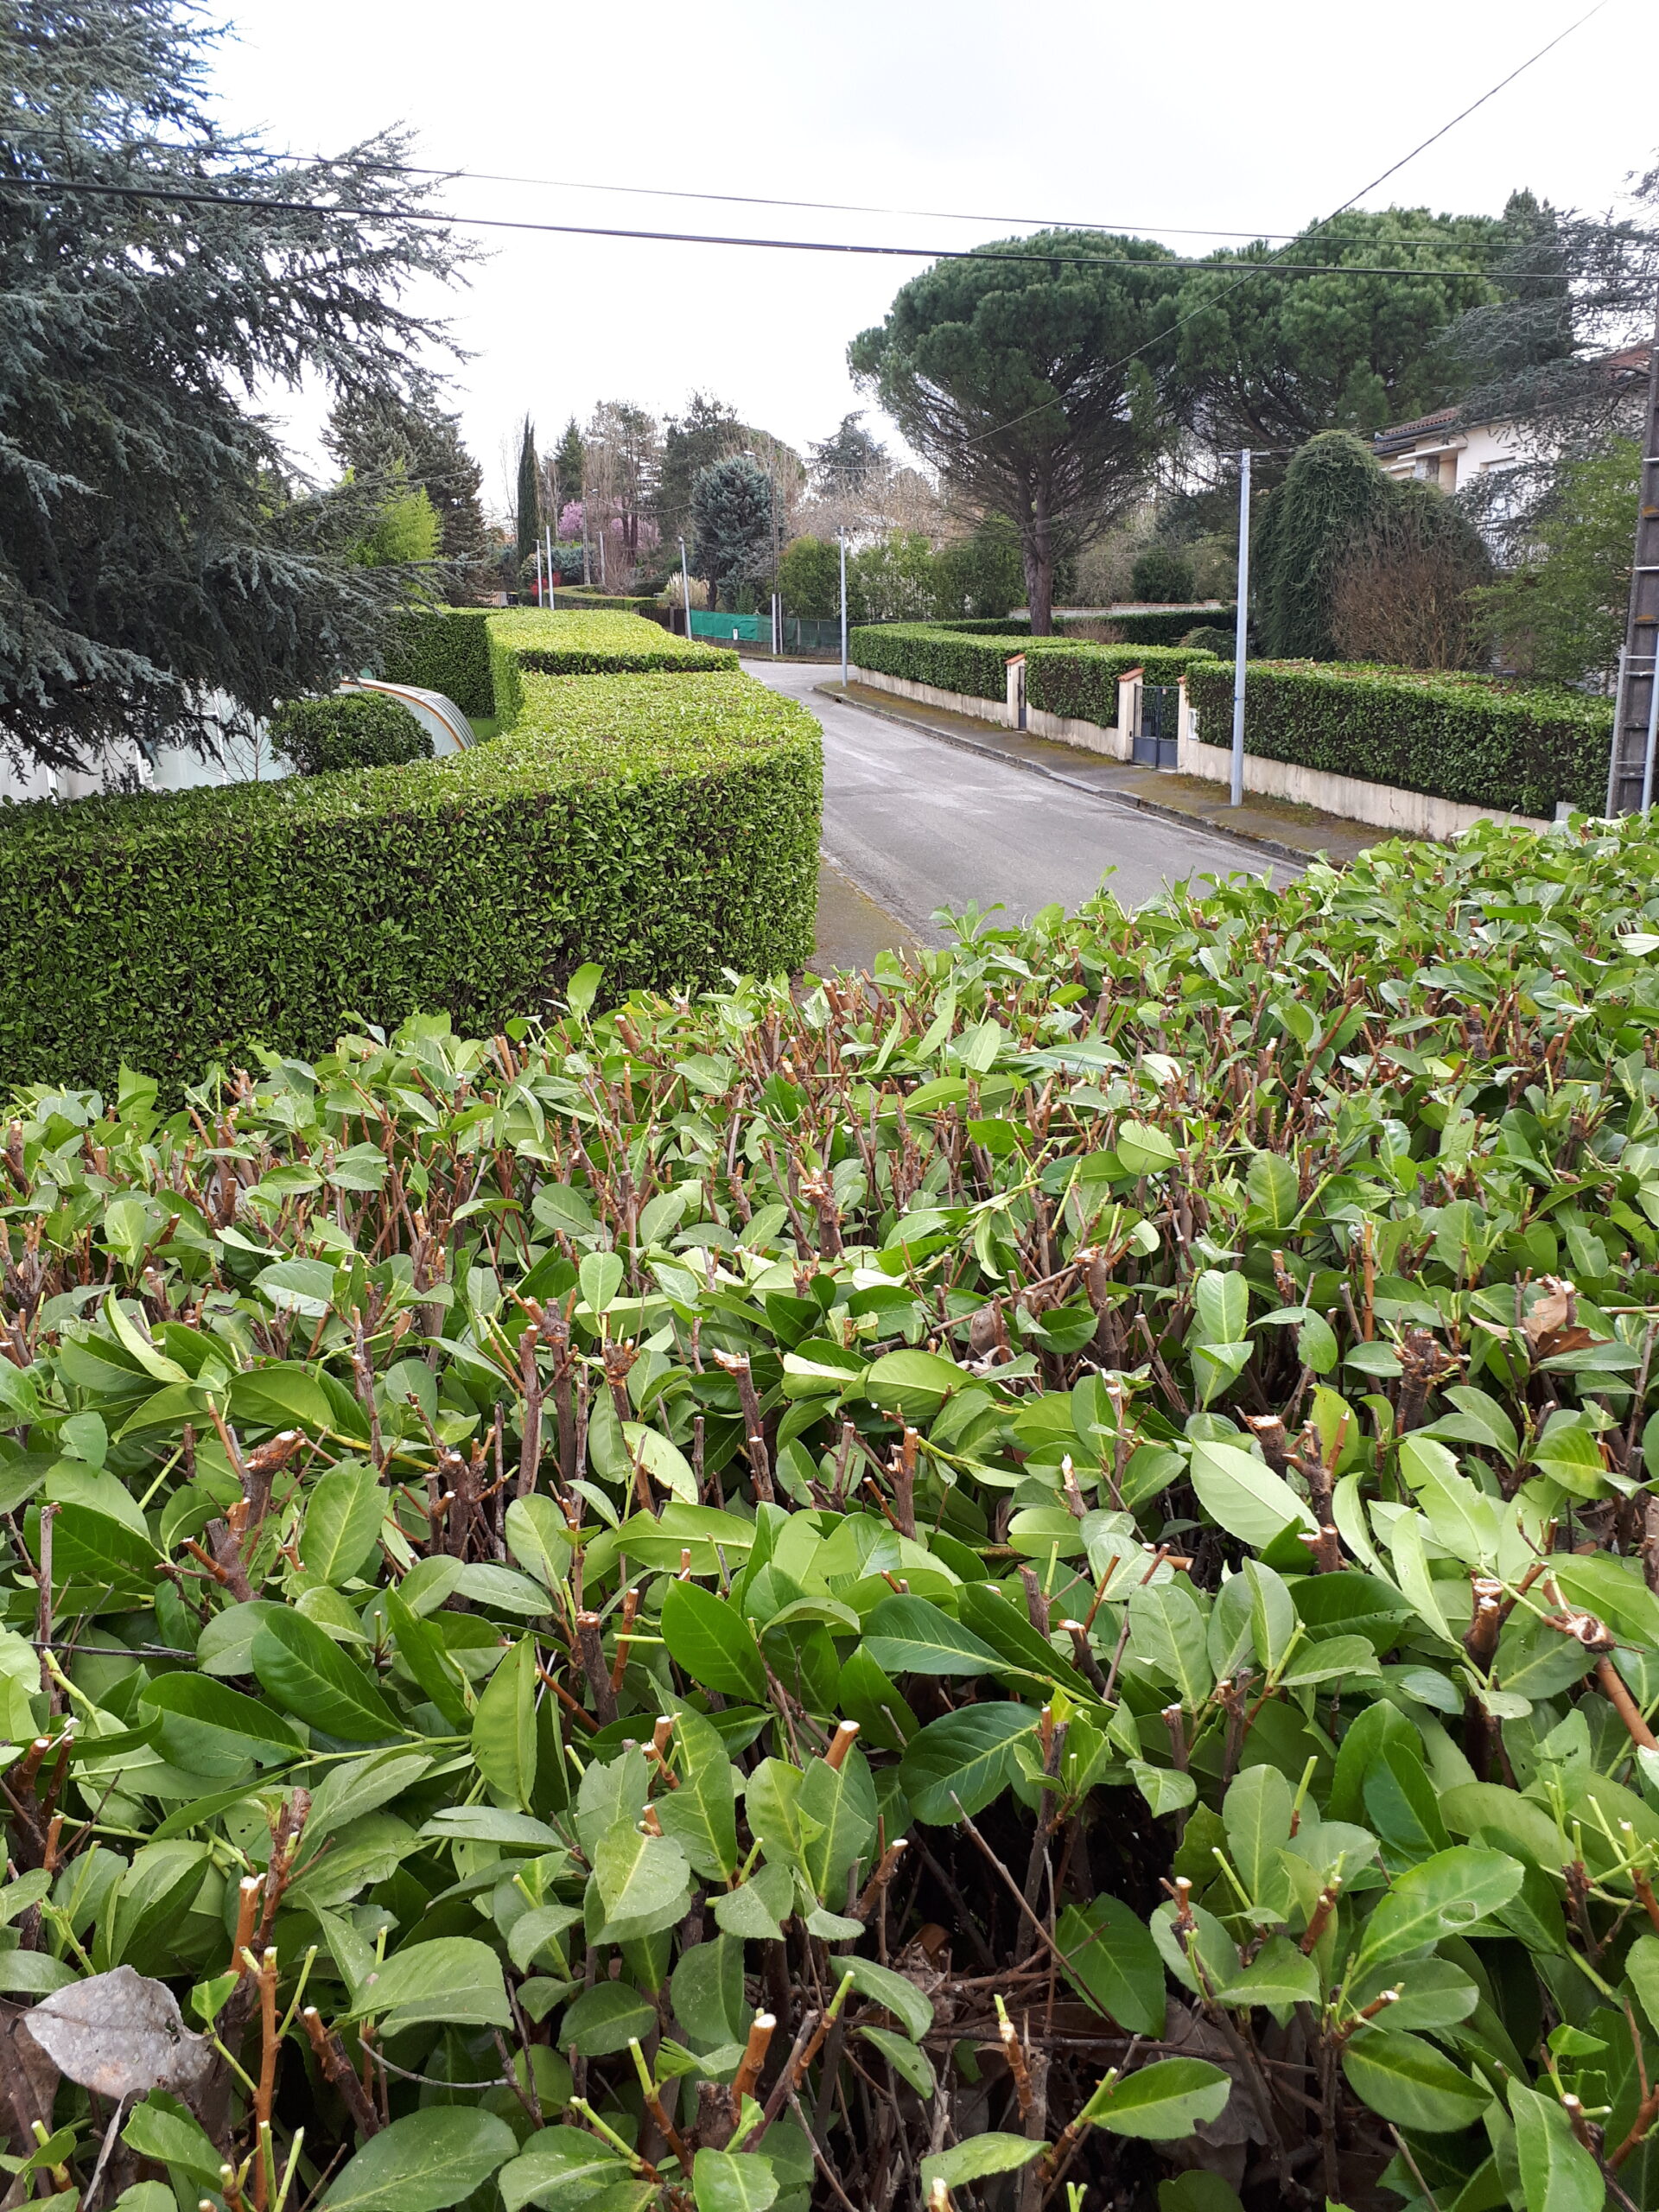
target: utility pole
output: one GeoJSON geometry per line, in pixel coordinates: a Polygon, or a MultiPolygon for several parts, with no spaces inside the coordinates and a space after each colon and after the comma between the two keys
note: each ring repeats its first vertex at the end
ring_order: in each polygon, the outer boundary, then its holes
{"type": "Polygon", "coordinates": [[[681,536],[678,540],[681,557],[683,612],[684,615],[684,633],[689,639],[691,635],[690,621],[691,606],[689,586],[689,572],[684,537],[681,536]]]}
{"type": "Polygon", "coordinates": [[[547,604],[550,609],[554,606],[553,562],[552,548],[553,544],[550,523],[544,524],[544,535],[546,551],[547,604]]]}
{"type": "Polygon", "coordinates": [[[842,676],[843,689],[847,688],[849,682],[848,642],[848,622],[845,530],[843,525],[838,531],[840,571],[840,635],[842,676]]]}
{"type": "Polygon", "coordinates": [[[1241,454],[1241,468],[1235,649],[1235,673],[1231,753],[1230,804],[1236,808],[1243,804],[1249,558],[1251,450],[1244,448],[1241,454]]]}
{"type": "Polygon", "coordinates": [[[1634,563],[1628,609],[1626,635],[1617,688],[1607,797],[1609,817],[1650,807],[1654,794],[1656,748],[1659,739],[1659,320],[1656,316],[1643,441],[1634,563]]]}

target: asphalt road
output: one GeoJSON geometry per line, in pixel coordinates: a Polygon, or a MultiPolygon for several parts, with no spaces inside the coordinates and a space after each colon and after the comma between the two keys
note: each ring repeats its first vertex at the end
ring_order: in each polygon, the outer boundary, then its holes
{"type": "Polygon", "coordinates": [[[1270,871],[1275,883],[1295,871],[1258,849],[1072,790],[824,696],[817,689],[837,673],[822,664],[754,660],[746,662],[748,673],[808,706],[823,725],[826,767],[823,852],[830,866],[920,943],[938,945],[948,940],[930,917],[937,908],[1003,906],[1010,919],[1023,919],[1055,900],[1071,909],[1092,895],[1109,874],[1110,889],[1127,906],[1137,906],[1165,887],[1196,874],[1270,871]]]}

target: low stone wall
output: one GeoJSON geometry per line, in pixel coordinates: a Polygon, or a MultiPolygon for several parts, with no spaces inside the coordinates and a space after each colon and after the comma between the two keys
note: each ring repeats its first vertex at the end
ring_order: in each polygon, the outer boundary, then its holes
{"type": "MultiPolygon", "coordinates": [[[[1004,728],[1017,727],[1017,710],[1011,710],[1004,702],[956,692],[853,665],[849,667],[849,679],[857,684],[1004,728]]],[[[1122,760],[1130,758],[1130,741],[1127,731],[1027,707],[1026,725],[1029,732],[1096,753],[1122,760]]]]}
{"type": "Polygon", "coordinates": [[[974,695],[963,694],[853,665],[849,669],[850,681],[924,704],[1007,727],[1013,720],[1004,702],[974,695]]]}

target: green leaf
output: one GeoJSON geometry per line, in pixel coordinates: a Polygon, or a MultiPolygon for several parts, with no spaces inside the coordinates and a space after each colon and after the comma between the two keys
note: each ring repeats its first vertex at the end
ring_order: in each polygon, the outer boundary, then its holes
{"type": "Polygon", "coordinates": [[[389,1587],[383,1595],[387,1620],[396,1641],[398,1656],[418,1685],[453,1728],[460,1732],[469,1731],[474,1724],[463,1680],[436,1628],[426,1618],[414,1612],[397,1589],[389,1587]]]}
{"type": "Polygon", "coordinates": [[[1251,1155],[1245,1185],[1251,1207],[1262,1217],[1262,1226],[1274,1232],[1289,1227],[1300,1209],[1299,1180],[1295,1166],[1280,1154],[1259,1151],[1251,1155]]]}
{"type": "Polygon", "coordinates": [[[1007,1701],[976,1705],[941,1717],[921,1730],[907,1747],[899,1767],[900,1783],[917,1818],[933,1825],[949,1825],[984,1808],[1020,1772],[1014,1751],[1015,1740],[1034,1732],[1039,1716],[1028,1707],[1007,1701]]]}
{"type": "Polygon", "coordinates": [[[587,2130],[564,2125],[552,2125],[532,2133],[523,2152],[502,2168],[497,2180],[506,2212],[519,2212],[526,2202],[541,2202],[553,2212],[573,2212],[601,2190],[631,2176],[632,2167],[604,2142],[587,2130]]]}
{"type": "Polygon", "coordinates": [[[853,1976],[853,1986],[859,1995],[891,2013],[913,2042],[920,2042],[933,2024],[934,2007],[927,1997],[909,1979],[868,1958],[849,1955],[837,1955],[837,1970],[853,1976]]]}
{"type": "Polygon", "coordinates": [[[782,1923],[794,1910],[795,1885],[786,1866],[765,1862],[755,1868],[749,1879],[729,1891],[716,1893],[711,1900],[715,1922],[728,1935],[753,1940],[776,1940],[782,1934],[782,1923]]]}
{"type": "Polygon", "coordinates": [[[626,1931],[626,1941],[653,1933],[683,1917],[688,1900],[690,1875],[686,1857],[677,1842],[665,1835],[652,1835],[639,1828],[618,1825],[601,1841],[594,1860],[594,1873],[609,1929],[626,1931]]]}
{"type": "Polygon", "coordinates": [[[122,2132],[123,2140],[140,2157],[180,2169],[212,2190],[219,2187],[220,2152],[195,2120],[172,2098],[156,2091],[133,2108],[122,2132]]]}
{"type": "Polygon", "coordinates": [[[615,1300],[622,1287],[626,1271],[621,1259],[613,1251],[597,1251],[584,1255],[579,1268],[579,1281],[582,1299],[595,1316],[604,1314],[615,1300]]]}
{"type": "Polygon", "coordinates": [[[308,1573],[335,1586],[358,1574],[375,1551],[386,1508],[386,1495],[372,1467],[337,1470],[322,1477],[310,1491],[300,1542],[300,1557],[308,1573]]]}
{"type": "Polygon", "coordinates": [[[331,2212],[445,2212],[479,2189],[515,2152],[516,2138],[504,2120],[475,2107],[450,2105],[421,2110],[395,2120],[361,2148],[335,2179],[323,2201],[331,2212]]]}
{"type": "Polygon", "coordinates": [[[504,1524],[506,1541],[515,1558],[550,1589],[564,1579],[573,1554],[567,1523],[551,1499],[538,1494],[512,1500],[506,1508],[504,1524]]]}
{"type": "Polygon", "coordinates": [[[1085,1909],[1068,1904],[1057,1923],[1055,1940],[1071,1980],[1103,2012],[1132,2032],[1155,2037],[1163,2034],[1166,2010],[1164,1967],[1156,1946],[1144,1923],[1122,1901],[1103,1893],[1085,1909]]]}
{"type": "Polygon", "coordinates": [[[779,2194],[779,2184],[772,2161],[761,2154],[714,2150],[705,2147],[696,2151],[693,2163],[692,2184],[696,2212],[766,2212],[779,2194]]]}
{"type": "Polygon", "coordinates": [[[499,1959],[491,1948],[472,1937],[444,1936],[404,1947],[372,1974],[355,1993],[350,2018],[382,2015],[381,2033],[386,2037],[420,2021],[439,2021],[459,2026],[511,2026],[512,2021],[499,1959]]]}
{"type": "Polygon", "coordinates": [[[1153,2141],[1166,2141],[1191,2136],[1195,2127],[1218,2119],[1233,2087],[1230,2076],[1216,2066],[1198,2059],[1170,2058],[1156,2061],[1100,2088],[1084,2110],[1096,2126],[1119,2135],[1153,2141]]]}
{"type": "Polygon", "coordinates": [[[664,1834],[679,1842],[693,1871],[706,1878],[728,1878],[739,1864],[731,1764],[722,1738],[707,1719],[688,1707],[675,1718],[675,1739],[682,1785],[658,1799],[658,1818],[664,1834]]]}
{"type": "Polygon", "coordinates": [[[345,1741],[371,1741],[398,1733],[398,1724],[373,1681],[320,1628],[294,1611],[275,1610],[260,1619],[253,1635],[251,1655],[253,1672],[279,1707],[331,1736],[345,1741]]]}
{"type": "Polygon", "coordinates": [[[1286,1936],[1272,1936],[1245,1970],[1217,1993],[1221,2003],[1234,2005],[1285,2005],[1300,2002],[1317,2003],[1320,1993],[1318,1972],[1313,1961],[1286,1936]]]}
{"type": "Polygon", "coordinates": [[[235,1773],[250,1758],[262,1764],[279,1764],[300,1756],[305,1747],[298,1733],[265,1705],[208,1676],[180,1673],[160,1676],[145,1686],[142,1703],[161,1716],[161,1741],[168,1757],[189,1771],[235,1773]]]}
{"type": "Polygon", "coordinates": [[[856,2031],[880,2053],[895,2072],[925,2099],[931,2099],[937,2093],[937,2082],[931,2063],[925,2051],[906,2037],[893,2031],[861,2023],[856,2031]]]}
{"type": "Polygon", "coordinates": [[[1491,2093],[1470,2079],[1433,2045],[1412,2034],[1387,2031],[1367,2026],[1357,2032],[1344,2046],[1341,2066],[1350,2086],[1364,2104],[1398,2127],[1430,2133],[1459,2132],[1480,2119],[1491,2101],[1491,2093]]]}
{"type": "Polygon", "coordinates": [[[939,1607],[920,1596],[903,1595],[881,1599],[867,1620],[862,1647],[876,1665],[893,1676],[906,1673],[953,1676],[970,1676],[1000,1671],[1007,1664],[999,1654],[939,1607]]]}
{"type": "Polygon", "coordinates": [[[1201,1441],[1193,1446],[1190,1472],[1192,1485],[1201,1504],[1219,1526],[1255,1551],[1264,1549],[1287,1527],[1315,1528],[1313,1516],[1287,1483],[1247,1450],[1230,1446],[1201,1441]]]}
{"type": "Polygon", "coordinates": [[[823,1758],[813,1759],[806,1768],[798,1801],[804,1842],[803,1867],[816,1895],[823,1903],[838,1910],[846,1900],[849,1872],[863,1859],[876,1834],[879,1806],[867,1760],[855,1746],[847,1753],[839,1769],[830,1767],[823,1758]]]}
{"type": "Polygon", "coordinates": [[[920,2171],[924,2202],[938,2180],[951,2190],[988,2177],[1023,2169],[1048,2147],[1047,2143],[997,2131],[975,2135],[921,2160],[920,2171]]]}
{"type": "Polygon", "coordinates": [[[1576,2139],[1569,2116],[1559,2101],[1516,2082],[1510,2084],[1509,2101],[1515,2132],[1515,2145],[1527,2212],[1600,2212],[1606,2200],[1605,2185],[1594,2157],[1576,2139]]]}
{"type": "Polygon", "coordinates": [[[753,1702],[764,1702],[768,1695],[766,1671],[753,1630],[734,1606],[722,1601],[695,1583],[675,1580],[669,1585],[662,1604],[662,1634],[670,1655],[693,1682],[753,1702]]]}
{"type": "Polygon", "coordinates": [[[558,2047],[564,2050],[573,2045],[580,2056],[594,2057],[626,2050],[631,2039],[645,2037],[657,2024],[656,2009],[629,1984],[617,1981],[601,1982],[576,1999],[565,2013],[558,2032],[558,2047]]]}
{"type": "Polygon", "coordinates": [[[744,2042],[751,2014],[745,1999],[743,1945],[740,1939],[723,1934],[696,1944],[682,1953],[671,1977],[671,1994],[674,2016],[685,2037],[710,2050],[744,2042]]]}
{"type": "Polygon", "coordinates": [[[1214,1679],[1210,1662],[1205,1618],[1191,1591],[1179,1580],[1135,1588],[1128,1600],[1131,1655],[1159,1680],[1175,1688],[1183,1705],[1194,1711],[1208,1698],[1214,1679]]]}
{"type": "Polygon", "coordinates": [[[1521,1886],[1523,1871],[1520,1862],[1499,1852],[1465,1846],[1441,1852],[1401,1874],[1363,1925],[1351,1969],[1354,1974],[1468,1928],[1505,1905],[1521,1886]]]}
{"type": "Polygon", "coordinates": [[[1231,1783],[1223,1804],[1223,1820],[1234,1867],[1253,1902],[1281,1911],[1288,1902],[1288,1879],[1281,1855],[1291,1835],[1294,1802],[1289,1782],[1277,1768],[1261,1764],[1246,1768],[1231,1783]]]}
{"type": "Polygon", "coordinates": [[[512,1647],[498,1665],[480,1697],[471,1731],[473,1758],[492,1790],[522,1810],[529,1812],[537,1775],[537,1749],[536,1717],[537,1669],[534,1640],[525,1637],[512,1647]]]}

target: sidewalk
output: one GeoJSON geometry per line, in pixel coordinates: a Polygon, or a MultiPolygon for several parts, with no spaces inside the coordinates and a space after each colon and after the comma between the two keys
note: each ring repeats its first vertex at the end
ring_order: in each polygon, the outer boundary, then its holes
{"type": "Polygon", "coordinates": [[[1385,839],[1389,833],[1308,807],[1252,794],[1236,809],[1230,805],[1225,788],[1204,779],[1120,762],[1056,741],[935,707],[921,705],[872,687],[835,681],[817,687],[827,696],[988,757],[1001,760],[1098,798],[1178,821],[1187,821],[1301,863],[1318,855],[1344,862],[1385,839]]]}

